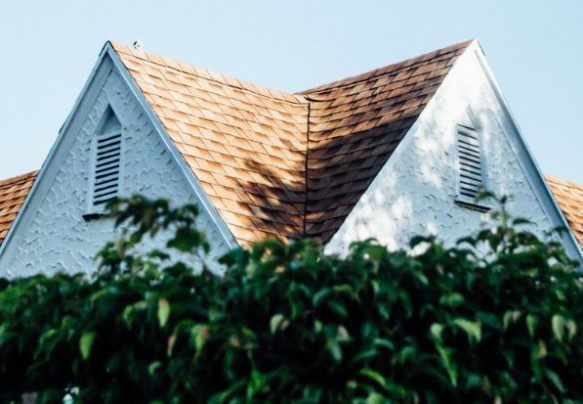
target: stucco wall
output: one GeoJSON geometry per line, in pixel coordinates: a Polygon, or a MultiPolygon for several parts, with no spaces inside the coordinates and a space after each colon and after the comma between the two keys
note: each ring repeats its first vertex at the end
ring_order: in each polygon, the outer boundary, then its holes
{"type": "Polygon", "coordinates": [[[553,227],[509,141],[510,129],[502,118],[505,113],[474,53],[470,52],[461,58],[411,130],[326,248],[330,252],[344,253],[350,242],[356,239],[373,237],[393,249],[407,246],[411,236],[419,234],[435,234],[448,244],[460,237],[477,230],[485,217],[483,213],[455,204],[457,174],[455,157],[456,124],[472,124],[468,111],[468,106],[475,116],[474,121],[482,127],[488,189],[499,195],[511,195],[510,210],[514,215],[528,218],[537,224],[535,231],[540,232],[553,227]]]}
{"type": "MultiPolygon", "coordinates": [[[[122,161],[122,194],[142,193],[150,197],[170,198],[173,204],[195,203],[197,199],[188,181],[175,162],[144,111],[107,57],[87,90],[87,94],[94,94],[92,105],[84,109],[89,113],[74,118],[81,121],[78,125],[73,124],[64,135],[46,172],[45,177],[32,198],[20,224],[16,229],[0,260],[0,275],[14,275],[23,276],[38,272],[49,272],[66,269],[71,272],[92,270],[95,266],[92,258],[103,244],[115,238],[111,220],[100,219],[87,222],[82,218],[87,206],[88,182],[91,173],[90,160],[90,141],[107,105],[111,104],[123,127],[124,145],[122,161]]],[[[226,252],[227,247],[208,214],[202,210],[198,225],[206,231],[213,249],[212,256],[226,252]]]]}

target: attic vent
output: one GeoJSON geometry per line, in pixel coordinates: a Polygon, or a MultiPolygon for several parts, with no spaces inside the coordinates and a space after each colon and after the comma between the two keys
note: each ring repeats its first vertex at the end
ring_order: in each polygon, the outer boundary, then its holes
{"type": "Polygon", "coordinates": [[[458,194],[456,199],[458,202],[478,208],[487,208],[475,200],[481,190],[485,189],[484,166],[482,157],[480,133],[473,128],[467,126],[459,125],[457,129],[458,189],[458,194]]]}
{"type": "Polygon", "coordinates": [[[122,150],[122,134],[121,125],[114,114],[109,107],[102,125],[102,129],[98,131],[92,142],[93,160],[93,171],[91,187],[91,197],[90,204],[94,211],[98,209],[102,209],[107,202],[117,197],[120,190],[120,173],[122,150]]]}

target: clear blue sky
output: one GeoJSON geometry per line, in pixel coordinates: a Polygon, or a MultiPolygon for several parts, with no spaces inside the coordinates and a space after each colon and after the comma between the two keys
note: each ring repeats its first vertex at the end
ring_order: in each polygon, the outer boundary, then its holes
{"type": "Polygon", "coordinates": [[[479,39],[534,156],[544,172],[583,183],[583,0],[563,1],[299,1],[120,1],[78,1],[9,1],[0,5],[0,90],[0,178],[17,175],[40,167],[61,126],[74,103],[106,39],[129,43],[138,38],[143,41],[144,49],[215,71],[286,91],[295,91],[348,76],[470,38],[479,39]]]}

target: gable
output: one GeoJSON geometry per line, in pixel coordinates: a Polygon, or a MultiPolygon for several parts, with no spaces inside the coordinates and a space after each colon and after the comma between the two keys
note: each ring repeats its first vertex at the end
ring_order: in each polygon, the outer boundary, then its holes
{"type": "Polygon", "coordinates": [[[302,92],[310,102],[309,145],[308,155],[306,236],[326,242],[336,233],[363,194],[388,160],[431,99],[458,58],[472,41],[468,41],[343,80],[302,92]]]}
{"type": "Polygon", "coordinates": [[[264,88],[121,45],[113,45],[118,55],[237,241],[244,244],[268,237],[287,239],[311,237],[326,243],[336,231],[427,104],[457,58],[471,42],[465,42],[392,65],[294,95],[264,88]]]}
{"type": "MultiPolygon", "coordinates": [[[[203,206],[189,179],[182,171],[173,153],[173,149],[169,149],[160,133],[148,116],[148,112],[133,93],[131,88],[106,51],[102,55],[79,100],[63,127],[36,180],[36,184],[20,208],[18,219],[11,224],[7,238],[0,248],[0,275],[26,275],[40,271],[92,271],[95,267],[94,256],[105,244],[116,237],[112,219],[98,215],[88,209],[92,204],[92,185],[97,164],[110,164],[94,160],[92,145],[112,129],[121,134],[122,141],[119,168],[116,172],[121,197],[139,193],[151,198],[170,198],[175,205],[195,204],[201,207],[197,225],[204,231],[212,247],[211,257],[221,255],[233,246],[224,237],[214,218],[203,206]]],[[[12,185],[13,199],[24,197],[24,189],[18,193],[12,185]]],[[[159,241],[145,241],[154,247],[159,241]]]]}
{"type": "MultiPolygon", "coordinates": [[[[388,161],[359,200],[356,206],[326,247],[328,251],[343,252],[353,239],[375,238],[392,248],[405,247],[411,237],[418,234],[433,234],[449,244],[479,228],[485,218],[483,211],[488,205],[469,205],[459,199],[460,175],[459,155],[457,147],[459,128],[470,128],[479,135],[481,152],[483,156],[481,171],[486,188],[496,194],[510,196],[508,208],[514,217],[524,217],[533,223],[532,230],[542,236],[547,231],[566,224],[547,187],[487,67],[478,43],[470,45],[452,68],[449,74],[388,161]]],[[[566,250],[573,258],[582,260],[579,248],[570,233],[562,236],[566,250]]]]}
{"type": "Polygon", "coordinates": [[[0,246],[7,235],[10,228],[17,216],[27,196],[31,189],[38,174],[38,170],[29,173],[0,181],[0,246]]]}

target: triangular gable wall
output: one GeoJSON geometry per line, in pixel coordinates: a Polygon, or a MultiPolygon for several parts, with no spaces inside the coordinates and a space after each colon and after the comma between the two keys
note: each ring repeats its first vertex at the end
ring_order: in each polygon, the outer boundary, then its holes
{"type": "MultiPolygon", "coordinates": [[[[328,252],[344,252],[352,240],[373,237],[393,248],[406,246],[410,237],[417,234],[434,233],[449,243],[477,229],[484,218],[480,211],[469,209],[455,202],[457,191],[456,154],[455,150],[456,124],[477,125],[483,128],[487,187],[499,195],[508,194],[513,198],[509,207],[514,215],[528,218],[536,224],[535,230],[540,234],[555,227],[569,227],[547,186],[493,77],[478,43],[474,42],[458,60],[433,98],[415,123],[327,246],[328,252]]],[[[569,255],[583,262],[580,248],[569,230],[562,238],[569,255]]]]}
{"type": "Polygon", "coordinates": [[[45,161],[37,179],[0,249],[0,275],[24,275],[33,271],[66,269],[70,271],[89,270],[94,266],[92,258],[99,247],[114,237],[111,221],[103,219],[88,221],[83,218],[87,212],[88,187],[91,168],[91,138],[102,123],[110,107],[123,128],[125,146],[122,157],[125,161],[121,168],[124,187],[121,194],[143,193],[152,197],[168,197],[177,204],[196,203],[201,209],[200,226],[205,229],[216,253],[220,254],[235,246],[234,239],[200,187],[196,179],[150,109],[109,44],[106,44],[94,69],[72,111],[60,131],[58,138],[45,161]]]}

